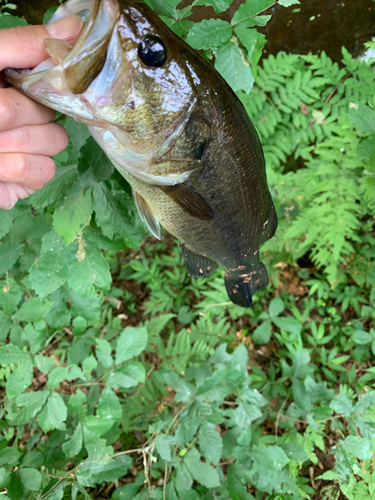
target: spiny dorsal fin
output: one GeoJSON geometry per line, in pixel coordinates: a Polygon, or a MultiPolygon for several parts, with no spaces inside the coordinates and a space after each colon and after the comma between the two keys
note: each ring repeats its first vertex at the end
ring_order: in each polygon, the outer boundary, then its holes
{"type": "Polygon", "coordinates": [[[208,276],[214,272],[219,267],[216,263],[210,260],[206,257],[202,255],[197,254],[186,248],[184,244],[181,245],[185,265],[189,273],[193,277],[197,277],[208,276]]]}
{"type": "Polygon", "coordinates": [[[214,216],[214,211],[202,196],[202,195],[186,183],[169,186],[156,186],[166,194],[183,209],[193,217],[203,220],[212,220],[214,216]]]}
{"type": "Polygon", "coordinates": [[[132,191],[135,204],[141,219],[149,230],[157,239],[161,240],[160,233],[160,224],[152,213],[150,208],[148,204],[144,198],[137,192],[133,189],[132,191]]]}

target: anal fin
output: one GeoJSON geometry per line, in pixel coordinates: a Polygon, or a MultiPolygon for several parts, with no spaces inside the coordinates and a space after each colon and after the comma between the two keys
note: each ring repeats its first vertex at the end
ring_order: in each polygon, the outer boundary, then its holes
{"type": "Polygon", "coordinates": [[[144,223],[148,229],[157,239],[161,239],[160,229],[160,225],[159,223],[152,213],[150,207],[146,201],[138,192],[133,189],[132,191],[135,204],[141,219],[144,223]]]}
{"type": "Polygon", "coordinates": [[[166,194],[176,203],[193,217],[203,220],[212,220],[214,216],[214,211],[199,192],[189,185],[184,183],[168,186],[155,186],[157,187],[166,194]]]}
{"type": "Polygon", "coordinates": [[[186,246],[182,244],[181,246],[185,265],[189,273],[193,277],[201,277],[208,276],[214,272],[219,267],[216,263],[206,257],[202,255],[197,254],[186,248],[186,246]]]}

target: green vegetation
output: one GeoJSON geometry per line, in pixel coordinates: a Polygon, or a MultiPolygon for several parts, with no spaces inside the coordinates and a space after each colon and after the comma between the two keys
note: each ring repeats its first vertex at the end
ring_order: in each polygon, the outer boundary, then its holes
{"type": "MultiPolygon", "coordinates": [[[[342,64],[333,63],[323,52],[321,56],[280,55],[258,62],[263,40],[252,27],[268,20],[258,14],[273,1],[248,0],[228,27],[211,21],[194,24],[185,20],[190,10],[176,11],[176,1],[153,2],[175,30],[185,30],[192,45],[216,55],[216,64],[226,78],[234,67],[220,66],[221,52],[243,50],[249,61],[237,81],[238,90],[250,90],[249,70],[255,78],[251,94],[239,93],[262,139],[268,167],[268,175],[279,217],[279,232],[261,250],[271,278],[271,285],[256,296],[253,310],[243,310],[228,301],[220,270],[207,279],[189,278],[176,243],[165,233],[162,243],[146,237],[126,183],[112,168],[82,125],[61,116],[71,138],[69,148],[56,158],[57,176],[42,190],[9,211],[0,211],[0,415],[0,483],[3,499],[78,500],[87,498],[189,500],[295,500],[305,498],[362,500],[375,496],[373,461],[375,450],[375,250],[374,227],[375,189],[375,85],[371,66],[353,59],[344,48],[342,64]],[[254,40],[253,53],[246,35],[254,40]]],[[[231,0],[197,1],[193,4],[215,4],[225,10],[231,0]]]]}

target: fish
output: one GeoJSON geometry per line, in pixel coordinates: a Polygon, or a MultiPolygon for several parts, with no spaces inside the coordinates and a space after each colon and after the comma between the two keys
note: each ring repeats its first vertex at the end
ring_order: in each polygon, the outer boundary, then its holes
{"type": "Polygon", "coordinates": [[[180,241],[184,262],[190,275],[194,277],[209,276],[220,266],[225,269],[225,283],[227,294],[233,303],[246,308],[251,307],[253,294],[268,285],[268,273],[260,258],[260,246],[274,235],[277,227],[277,215],[267,183],[265,162],[261,144],[256,131],[240,100],[213,66],[171,30],[147,4],[139,0],[70,0],[57,9],[50,21],[55,21],[71,14],[81,15],[85,24],[75,46],[55,39],[45,39],[45,47],[50,57],[34,69],[18,70],[7,68],[4,73],[7,80],[19,90],[39,102],[86,124],[94,138],[116,168],[131,186],[136,207],[148,230],[157,238],[161,238],[161,225],[180,241]]]}

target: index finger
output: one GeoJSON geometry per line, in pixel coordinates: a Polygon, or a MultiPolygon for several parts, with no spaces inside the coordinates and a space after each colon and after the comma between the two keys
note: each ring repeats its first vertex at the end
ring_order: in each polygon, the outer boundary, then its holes
{"type": "Polygon", "coordinates": [[[51,24],[36,26],[24,26],[0,30],[0,45],[1,49],[0,56],[0,71],[7,67],[18,68],[33,68],[49,57],[47,52],[44,47],[44,38],[56,38],[71,42],[75,42],[83,25],[82,19],[77,16],[70,16],[59,20],[51,24]]]}

